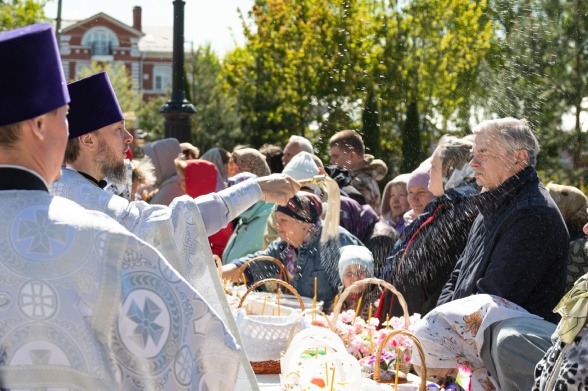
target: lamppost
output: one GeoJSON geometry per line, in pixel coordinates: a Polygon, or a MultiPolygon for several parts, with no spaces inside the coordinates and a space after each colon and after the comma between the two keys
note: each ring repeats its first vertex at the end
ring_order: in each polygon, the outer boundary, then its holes
{"type": "Polygon", "coordinates": [[[184,8],[185,2],[182,0],[174,0],[173,47],[173,66],[171,99],[161,106],[159,111],[165,118],[165,131],[164,133],[166,138],[176,138],[180,142],[191,142],[191,136],[190,115],[196,114],[196,109],[193,104],[187,100],[184,88],[185,83],[184,72],[184,8]]]}

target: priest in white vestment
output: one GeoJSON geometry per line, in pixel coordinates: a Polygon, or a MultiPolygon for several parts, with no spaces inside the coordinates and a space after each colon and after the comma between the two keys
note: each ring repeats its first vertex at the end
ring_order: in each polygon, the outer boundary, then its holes
{"type": "MultiPolygon", "coordinates": [[[[124,180],[125,170],[124,159],[133,137],[125,128],[123,114],[106,72],[102,72],[69,84],[68,88],[71,98],[68,117],[70,134],[65,156],[66,167],[61,178],[53,184],[50,190],[52,194],[67,198],[88,209],[101,211],[112,217],[130,231],[157,248],[177,271],[201,294],[228,324],[235,336],[239,338],[212,256],[208,238],[262,198],[267,201],[285,204],[300,186],[292,179],[284,175],[275,175],[249,180],[219,192],[193,199],[188,196],[177,197],[169,206],[148,204],[142,201],[130,201],[104,190],[105,178],[124,180]]],[[[246,373],[241,373],[239,382],[253,383],[253,376],[244,353],[241,359],[246,373]],[[249,381],[240,380],[248,375],[249,381]]]]}
{"type": "Polygon", "coordinates": [[[88,210],[71,201],[48,194],[48,186],[58,178],[68,137],[67,110],[70,101],[53,28],[47,23],[29,26],[0,34],[0,57],[10,61],[0,61],[0,204],[0,389],[151,390],[229,390],[235,387],[240,366],[239,348],[225,324],[207,302],[165,259],[159,251],[134,235],[104,213],[88,210]]]}

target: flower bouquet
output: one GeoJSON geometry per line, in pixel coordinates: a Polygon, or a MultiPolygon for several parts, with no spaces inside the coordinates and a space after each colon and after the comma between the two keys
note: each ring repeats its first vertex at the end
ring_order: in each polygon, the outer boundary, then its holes
{"type": "MultiPolygon", "coordinates": [[[[360,317],[351,309],[340,314],[333,326],[336,332],[344,342],[349,353],[358,359],[364,375],[368,378],[374,371],[377,352],[381,349],[381,354],[379,366],[382,372],[382,380],[388,380],[388,377],[393,376],[389,380],[394,381],[398,371],[406,373],[410,370],[411,355],[413,340],[405,334],[398,334],[392,337],[382,346],[382,342],[395,330],[403,330],[412,331],[411,325],[420,319],[420,314],[411,315],[408,325],[403,317],[393,317],[382,324],[382,328],[378,330],[380,320],[372,317],[366,321],[360,317]]],[[[330,320],[333,321],[333,315],[330,320]]]]}
{"type": "Polygon", "coordinates": [[[420,319],[419,313],[409,317],[405,300],[392,285],[382,280],[374,278],[368,278],[354,283],[345,290],[334,307],[334,311],[330,319],[334,330],[344,342],[349,353],[359,360],[364,376],[369,377],[373,376],[376,381],[387,382],[387,377],[392,377],[391,382],[401,383],[406,376],[399,376],[401,371],[408,373],[410,369],[412,347],[416,339],[412,333],[411,325],[420,319]],[[379,319],[371,317],[371,307],[367,321],[358,316],[361,299],[355,311],[349,310],[341,313],[342,304],[349,294],[360,286],[367,284],[373,284],[385,287],[397,296],[398,301],[404,312],[404,317],[394,317],[385,321],[378,330],[380,323],[379,319]],[[380,378],[380,371],[384,372],[380,378]]]}

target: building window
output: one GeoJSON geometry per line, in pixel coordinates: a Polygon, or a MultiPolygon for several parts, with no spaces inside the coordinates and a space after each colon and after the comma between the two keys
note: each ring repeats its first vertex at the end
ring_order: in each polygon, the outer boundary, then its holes
{"type": "Polygon", "coordinates": [[[82,40],[82,44],[87,46],[91,46],[92,55],[112,55],[112,47],[116,47],[119,46],[118,40],[115,34],[110,30],[106,28],[102,27],[96,27],[89,30],[84,36],[82,40]]]}
{"type": "Polygon", "coordinates": [[[165,93],[171,84],[171,69],[168,67],[154,67],[153,76],[153,81],[154,85],[153,86],[154,91],[165,93]]]}

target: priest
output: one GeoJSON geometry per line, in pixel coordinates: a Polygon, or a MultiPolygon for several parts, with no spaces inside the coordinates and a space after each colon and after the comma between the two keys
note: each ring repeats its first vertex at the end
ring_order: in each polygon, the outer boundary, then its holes
{"type": "Polygon", "coordinates": [[[61,166],[68,138],[67,109],[70,100],[53,28],[48,23],[29,26],[0,34],[0,117],[0,317],[0,389],[83,389],[87,390],[202,389],[228,390],[234,388],[240,366],[238,345],[224,323],[201,295],[188,284],[155,248],[141,240],[103,213],[86,209],[71,201],[48,194],[48,188],[61,174],[61,166]]]}

